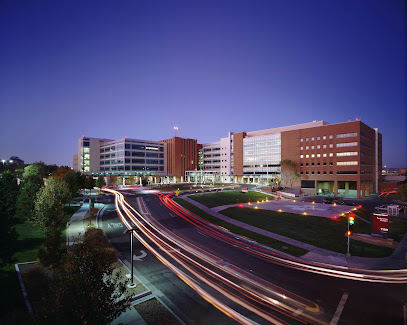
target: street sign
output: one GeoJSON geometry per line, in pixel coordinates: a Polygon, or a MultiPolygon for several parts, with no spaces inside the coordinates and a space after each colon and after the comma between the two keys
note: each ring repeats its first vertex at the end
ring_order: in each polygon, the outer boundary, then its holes
{"type": "Polygon", "coordinates": [[[242,187],[241,190],[242,193],[247,193],[248,191],[248,187],[242,187]]]}
{"type": "Polygon", "coordinates": [[[373,213],[372,216],[371,228],[371,232],[372,234],[379,235],[386,238],[389,231],[389,215],[386,213],[373,213]]]}

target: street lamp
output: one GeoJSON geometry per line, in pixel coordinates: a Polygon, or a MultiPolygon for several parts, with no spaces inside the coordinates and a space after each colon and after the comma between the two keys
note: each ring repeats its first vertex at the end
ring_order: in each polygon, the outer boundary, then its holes
{"type": "Polygon", "coordinates": [[[135,232],[139,230],[135,228],[130,228],[132,229],[127,229],[122,233],[125,234],[129,232],[130,232],[131,240],[130,245],[131,257],[130,255],[131,261],[131,277],[130,284],[127,285],[128,288],[132,288],[136,287],[136,283],[134,283],[133,270],[133,236],[134,238],[133,232],[135,232]]]}
{"type": "Polygon", "coordinates": [[[3,159],[2,161],[3,165],[3,170],[5,168],[5,164],[6,160],[3,159]]]}
{"type": "Polygon", "coordinates": [[[175,137],[176,137],[178,129],[180,129],[176,126],[174,126],[175,133],[175,137]]]}

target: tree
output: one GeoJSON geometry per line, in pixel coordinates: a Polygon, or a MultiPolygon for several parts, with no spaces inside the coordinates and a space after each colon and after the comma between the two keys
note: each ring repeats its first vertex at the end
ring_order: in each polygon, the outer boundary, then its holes
{"type": "Polygon", "coordinates": [[[106,185],[106,183],[103,176],[99,176],[96,182],[96,187],[101,188],[106,185]]]}
{"type": "Polygon", "coordinates": [[[67,252],[57,272],[57,278],[53,284],[48,304],[44,304],[44,308],[36,319],[41,323],[51,323],[74,324],[109,324],[127,308],[128,304],[124,295],[126,288],[124,280],[115,270],[115,262],[117,262],[117,253],[109,244],[101,229],[89,229],[85,234],[83,243],[75,246],[73,250],[67,252]]]}
{"type": "Polygon", "coordinates": [[[35,213],[34,220],[39,226],[45,235],[45,239],[44,244],[45,248],[40,250],[39,257],[42,264],[46,266],[58,264],[61,257],[61,248],[62,242],[61,233],[65,226],[63,223],[64,215],[63,209],[64,205],[70,201],[71,197],[69,188],[65,181],[51,178],[49,178],[45,186],[40,189],[35,205],[35,213]]]}
{"type": "Polygon", "coordinates": [[[63,167],[60,167],[52,173],[52,177],[55,179],[65,179],[65,177],[69,174],[73,174],[74,172],[71,168],[66,166],[61,166],[63,167]]]}
{"type": "Polygon", "coordinates": [[[77,196],[79,192],[79,190],[85,187],[85,181],[86,177],[79,172],[74,172],[72,173],[68,173],[64,176],[64,180],[68,185],[71,194],[71,198],[73,198],[77,196]]]}
{"type": "Polygon", "coordinates": [[[396,194],[397,198],[404,202],[407,202],[407,183],[403,183],[405,184],[398,185],[397,189],[397,193],[396,194]]]}
{"type": "Polygon", "coordinates": [[[116,185],[117,181],[117,176],[115,175],[108,175],[107,177],[107,181],[108,185],[116,185]]]}
{"type": "Polygon", "coordinates": [[[87,176],[85,180],[84,188],[88,189],[90,190],[94,188],[96,183],[93,177],[91,176],[87,176]]]}
{"type": "Polygon", "coordinates": [[[17,234],[14,227],[16,221],[14,216],[16,208],[16,201],[19,190],[15,176],[11,172],[7,170],[0,175],[0,265],[2,266],[12,262],[15,249],[14,243],[17,239],[17,234]]]}
{"type": "Polygon", "coordinates": [[[35,202],[39,191],[44,184],[42,178],[35,176],[31,176],[26,179],[24,183],[20,187],[20,191],[17,199],[16,210],[16,216],[21,220],[30,220],[34,216],[35,208],[35,202]]]}
{"type": "Polygon", "coordinates": [[[300,176],[298,173],[296,164],[292,161],[287,159],[281,162],[281,178],[284,183],[289,185],[289,187],[292,187],[294,183],[300,176]]]}
{"type": "Polygon", "coordinates": [[[36,162],[32,164],[25,167],[24,170],[23,174],[23,178],[26,179],[33,176],[42,177],[46,176],[46,167],[44,163],[42,162],[36,162]]]}

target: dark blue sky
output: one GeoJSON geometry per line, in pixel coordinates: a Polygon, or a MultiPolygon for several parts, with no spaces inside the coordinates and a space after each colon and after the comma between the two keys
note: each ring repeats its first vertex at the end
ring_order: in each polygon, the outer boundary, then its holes
{"type": "Polygon", "coordinates": [[[16,155],[29,163],[40,160],[61,165],[72,165],[72,156],[77,150],[77,140],[81,135],[116,139],[124,137],[157,140],[174,136],[173,126],[179,126],[178,136],[196,138],[202,143],[216,141],[231,131],[250,131],[320,120],[336,123],[358,118],[383,133],[383,166],[407,167],[406,61],[405,0],[239,1],[235,0],[197,1],[149,1],[127,0],[116,1],[38,0],[3,0],[0,5],[0,159],[16,155]]]}

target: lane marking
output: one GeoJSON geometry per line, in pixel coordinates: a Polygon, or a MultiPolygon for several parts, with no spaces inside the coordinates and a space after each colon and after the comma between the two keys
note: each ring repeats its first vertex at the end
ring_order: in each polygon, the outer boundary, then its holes
{"type": "Polygon", "coordinates": [[[348,297],[348,293],[346,291],[342,296],[335,313],[333,318],[332,319],[330,323],[330,325],[335,325],[337,324],[339,320],[343,310],[348,297]]]}
{"type": "Polygon", "coordinates": [[[169,213],[170,216],[174,218],[176,218],[173,214],[169,213]]]}

